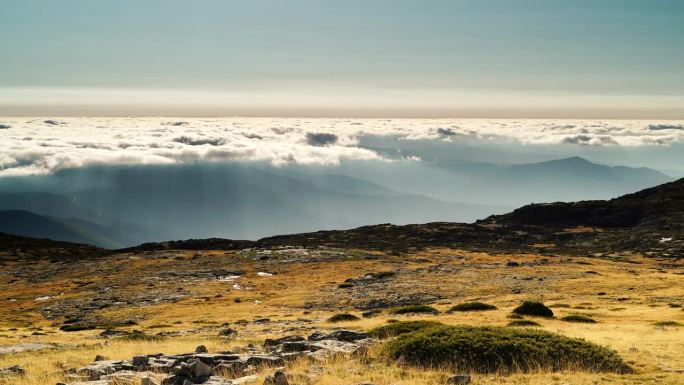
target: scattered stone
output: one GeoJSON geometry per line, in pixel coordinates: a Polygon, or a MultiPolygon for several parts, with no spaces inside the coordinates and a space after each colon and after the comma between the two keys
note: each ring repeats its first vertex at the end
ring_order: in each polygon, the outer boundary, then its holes
{"type": "Polygon", "coordinates": [[[227,328],[220,330],[218,334],[219,336],[224,337],[232,336],[237,334],[237,331],[234,329],[230,328],[227,328]]]}
{"type": "Polygon", "coordinates": [[[13,376],[23,376],[25,373],[25,369],[18,365],[17,365],[5,368],[0,368],[0,377],[13,376]]]}
{"type": "Polygon", "coordinates": [[[460,374],[458,375],[454,375],[448,378],[446,382],[449,385],[466,385],[471,383],[471,379],[470,375],[464,374],[460,374]]]}

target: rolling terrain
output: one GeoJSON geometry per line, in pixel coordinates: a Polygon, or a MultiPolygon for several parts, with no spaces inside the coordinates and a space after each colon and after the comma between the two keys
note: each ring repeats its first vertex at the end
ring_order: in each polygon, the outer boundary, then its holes
{"type": "Polygon", "coordinates": [[[529,205],[470,224],[436,223],[403,226],[377,225],[342,231],[326,231],[270,237],[255,241],[214,238],[144,244],[134,248],[109,250],[83,245],[0,234],[0,283],[4,305],[0,310],[0,369],[20,365],[24,373],[0,375],[0,384],[28,385],[89,382],[85,384],[141,384],[145,375],[153,384],[183,378],[212,384],[263,383],[280,366],[293,384],[444,384],[451,375],[461,375],[471,384],[548,384],[596,384],[680,384],[684,373],[684,361],[679,353],[684,345],[684,267],[681,250],[684,179],[610,200],[529,205]],[[529,335],[567,337],[571,347],[580,338],[619,361],[619,370],[604,369],[598,358],[583,361],[585,366],[524,370],[519,367],[507,372],[418,365],[388,358],[388,349],[407,338],[384,339],[373,328],[412,321],[439,322],[450,327],[511,333],[519,339],[529,335]],[[199,358],[213,362],[211,381],[164,366],[175,361],[199,358]],[[529,300],[542,302],[552,310],[552,317],[516,314],[518,305],[529,300]],[[139,361],[159,366],[131,366],[131,358],[139,361]],[[190,354],[201,344],[209,353],[190,354]],[[92,362],[99,354],[105,361],[92,362]],[[476,305],[477,310],[459,311],[476,305]]]}

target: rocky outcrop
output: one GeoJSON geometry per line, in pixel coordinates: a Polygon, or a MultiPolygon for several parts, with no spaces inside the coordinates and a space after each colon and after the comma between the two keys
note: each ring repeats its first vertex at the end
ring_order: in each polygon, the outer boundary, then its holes
{"type": "MultiPolygon", "coordinates": [[[[98,360],[84,367],[67,371],[67,377],[73,381],[68,385],[107,385],[113,383],[143,383],[147,385],[191,385],[195,384],[216,385],[237,385],[245,382],[254,371],[266,367],[279,368],[294,358],[303,358],[318,362],[340,355],[350,356],[364,352],[373,341],[364,333],[347,330],[339,330],[329,333],[314,333],[307,338],[299,336],[288,336],[276,339],[268,339],[260,350],[251,349],[249,353],[208,353],[206,347],[199,345],[194,353],[173,355],[155,354],[135,356],[128,360],[98,360]]],[[[288,385],[287,376],[281,371],[276,371],[274,375],[267,378],[266,382],[273,385],[288,385]]]]}

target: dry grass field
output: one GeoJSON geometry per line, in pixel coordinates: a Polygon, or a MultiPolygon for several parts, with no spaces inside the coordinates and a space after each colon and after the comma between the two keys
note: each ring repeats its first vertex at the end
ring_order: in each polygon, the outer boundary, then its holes
{"type": "MultiPolygon", "coordinates": [[[[61,371],[91,363],[97,354],[112,359],[125,359],[137,354],[190,352],[201,343],[212,352],[236,350],[268,338],[342,328],[364,330],[386,324],[388,320],[434,320],[449,324],[506,326],[510,321],[511,310],[524,300],[539,300],[554,309],[554,319],[534,319],[544,330],[589,341],[615,349],[635,370],[635,374],[611,374],[578,372],[493,374],[473,374],[473,384],[684,384],[684,336],[684,288],[684,261],[661,260],[632,255],[606,257],[523,254],[491,254],[448,249],[430,249],[399,255],[354,250],[281,248],[272,250],[248,250],[237,252],[203,252],[173,251],[121,254],[92,261],[70,262],[4,262],[0,275],[0,368],[19,365],[26,369],[26,376],[0,379],[0,384],[33,385],[62,382],[61,371]],[[393,315],[387,309],[407,303],[429,304],[441,312],[435,315],[393,315]],[[147,340],[105,339],[98,335],[105,329],[136,330],[161,337],[147,340]],[[467,301],[478,301],[497,306],[497,310],[447,313],[452,306],[467,301]],[[352,313],[361,320],[329,324],[326,320],[336,313],[352,313]],[[594,324],[566,322],[560,319],[574,313],[595,319],[594,324]],[[37,351],[7,352],[7,347],[40,344],[49,345],[37,351]],[[59,329],[66,324],[85,324],[96,329],[66,332],[59,329]],[[219,337],[218,332],[228,326],[238,332],[232,337],[219,337]],[[362,317],[362,313],[376,307],[381,312],[373,317],[362,317]]],[[[322,364],[300,361],[289,363],[287,369],[293,384],[351,385],[365,382],[378,385],[443,384],[452,372],[406,366],[380,358],[379,345],[365,357],[341,358],[322,364]]]]}

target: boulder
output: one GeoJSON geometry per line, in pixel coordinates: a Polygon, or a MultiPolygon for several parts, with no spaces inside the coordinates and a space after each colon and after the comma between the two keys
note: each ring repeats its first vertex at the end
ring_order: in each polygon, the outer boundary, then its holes
{"type": "Polygon", "coordinates": [[[446,384],[449,385],[467,385],[471,383],[471,379],[470,375],[464,374],[457,374],[459,375],[454,375],[447,378],[446,384]]]}

